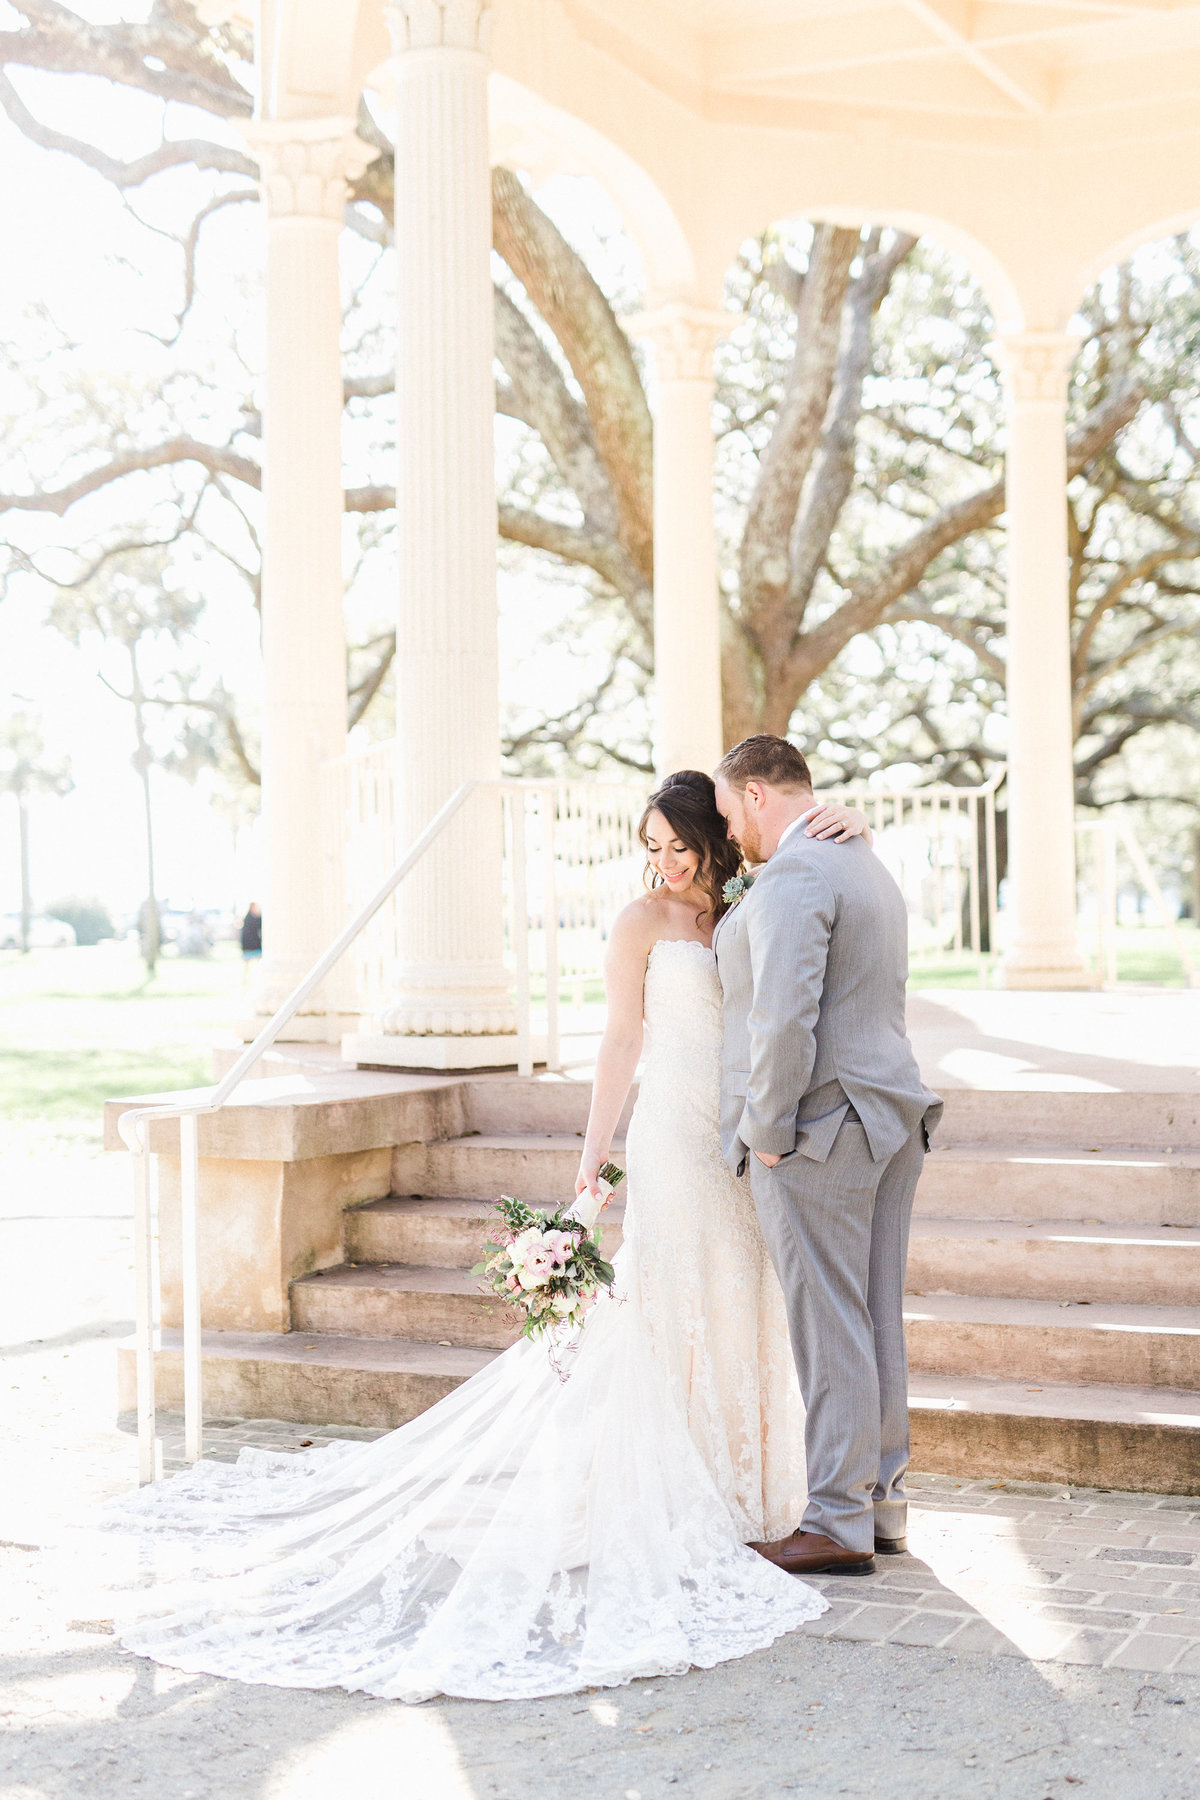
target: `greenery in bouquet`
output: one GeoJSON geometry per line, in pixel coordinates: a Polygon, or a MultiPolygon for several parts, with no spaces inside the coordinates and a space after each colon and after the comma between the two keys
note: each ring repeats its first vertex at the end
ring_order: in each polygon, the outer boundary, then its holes
{"type": "MultiPolygon", "coordinates": [[[[482,1277],[481,1291],[497,1299],[522,1319],[522,1336],[532,1338],[551,1332],[560,1337],[580,1326],[601,1291],[611,1289],[615,1270],[600,1254],[600,1229],[591,1230],[566,1207],[549,1215],[509,1196],[500,1196],[494,1208],[503,1224],[494,1239],[483,1246],[484,1258],[471,1272],[482,1277]]],[[[599,1172],[602,1184],[610,1191],[623,1177],[623,1172],[610,1163],[599,1172]]]]}

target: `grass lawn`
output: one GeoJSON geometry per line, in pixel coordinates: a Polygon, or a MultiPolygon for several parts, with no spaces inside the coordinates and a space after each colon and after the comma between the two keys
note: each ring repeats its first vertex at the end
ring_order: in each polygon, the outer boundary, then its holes
{"type": "MultiPolygon", "coordinates": [[[[108,943],[85,948],[0,954],[0,1106],[5,1134],[97,1145],[103,1100],[121,1094],[155,1092],[205,1084],[211,1079],[211,1048],[243,1010],[241,958],[235,944],[221,944],[209,960],[165,958],[150,982],[132,943],[108,943]]],[[[1119,979],[1140,984],[1184,985],[1184,971],[1168,934],[1159,928],[1124,928],[1118,932],[1119,979]]],[[[972,957],[914,961],[911,984],[914,989],[978,988],[980,975],[972,957]]],[[[1181,928],[1200,965],[1200,932],[1187,923],[1181,928]]],[[[588,982],[585,997],[590,1003],[603,1000],[600,984],[588,982]]],[[[563,1000],[569,1006],[576,997],[573,985],[564,985],[563,1000]]]]}
{"type": "Polygon", "coordinates": [[[210,960],[165,958],[150,982],[133,944],[105,943],[94,947],[0,954],[0,1090],[6,1128],[39,1126],[56,1138],[98,1142],[103,1100],[118,1095],[201,1085],[211,1079],[211,1044],[228,1031],[239,1009],[243,969],[236,945],[220,945],[210,960]]]}
{"type": "MultiPolygon", "coordinates": [[[[1187,986],[1186,971],[1169,933],[1160,927],[1120,927],[1117,932],[1117,977],[1119,982],[1143,985],[1187,986]]],[[[987,958],[988,980],[981,984],[978,963],[972,956],[936,958],[913,957],[908,985],[913,989],[949,989],[989,985],[996,958],[987,958]]],[[[1179,930],[1196,966],[1200,969],[1200,933],[1187,921],[1181,921],[1179,930]]],[[[1085,950],[1092,952],[1093,946],[1089,936],[1084,937],[1085,950]]]]}

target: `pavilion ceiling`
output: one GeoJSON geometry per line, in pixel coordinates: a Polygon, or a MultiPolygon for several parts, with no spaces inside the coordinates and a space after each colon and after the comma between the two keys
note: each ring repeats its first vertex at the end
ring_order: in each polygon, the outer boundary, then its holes
{"type": "Polygon", "coordinates": [[[836,126],[865,113],[891,122],[894,129],[1010,145],[1064,126],[1073,141],[1102,141],[1151,128],[1200,105],[1200,6],[1177,0],[775,0],[565,0],[564,9],[577,35],[627,64],[672,97],[715,122],[836,126]]]}

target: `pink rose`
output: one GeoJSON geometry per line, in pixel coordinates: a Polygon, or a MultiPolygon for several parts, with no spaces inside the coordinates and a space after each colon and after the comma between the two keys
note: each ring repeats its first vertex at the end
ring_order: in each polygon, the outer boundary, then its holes
{"type": "Polygon", "coordinates": [[[544,1239],[544,1247],[551,1257],[556,1268],[562,1268],[572,1259],[576,1248],[576,1240],[573,1234],[560,1230],[547,1233],[544,1239]]]}

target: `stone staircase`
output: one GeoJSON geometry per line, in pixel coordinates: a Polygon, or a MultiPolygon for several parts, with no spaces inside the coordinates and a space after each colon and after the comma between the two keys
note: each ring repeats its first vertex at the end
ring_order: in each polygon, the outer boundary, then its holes
{"type": "MultiPolygon", "coordinates": [[[[1200,1099],[1185,1095],[952,1091],[940,1137],[920,1183],[909,1258],[907,1310],[915,1464],[935,1471],[1182,1493],[1200,1493],[1200,1099]]],[[[467,1081],[457,1106],[458,1134],[395,1149],[391,1195],[345,1209],[342,1261],[292,1281],[290,1333],[211,1332],[204,1343],[207,1413],[393,1426],[417,1414],[511,1342],[511,1327],[481,1296],[469,1271],[488,1230],[488,1201],[501,1191],[550,1206],[571,1192],[589,1095],[586,1085],[491,1076],[467,1081]]],[[[164,1333],[160,1397],[176,1404],[182,1383],[176,1334],[164,1333]]],[[[605,1213],[605,1253],[620,1244],[620,1205],[605,1213]]]]}

